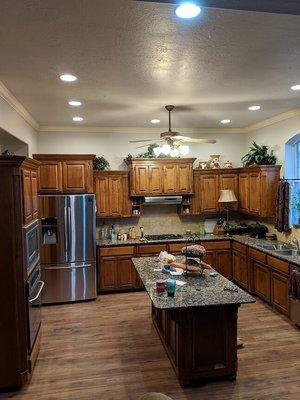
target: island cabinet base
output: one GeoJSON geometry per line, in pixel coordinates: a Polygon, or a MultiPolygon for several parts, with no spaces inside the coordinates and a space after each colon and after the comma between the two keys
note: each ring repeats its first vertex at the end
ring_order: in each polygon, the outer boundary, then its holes
{"type": "Polygon", "coordinates": [[[157,330],[175,371],[182,386],[214,378],[220,378],[235,379],[237,370],[237,323],[238,305],[232,305],[170,310],[163,310],[156,308],[152,305],[152,314],[153,322],[157,330]]]}

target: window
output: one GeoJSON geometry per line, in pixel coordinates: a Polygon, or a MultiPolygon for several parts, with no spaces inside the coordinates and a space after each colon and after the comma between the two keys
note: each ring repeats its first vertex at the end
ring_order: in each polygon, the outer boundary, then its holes
{"type": "Polygon", "coordinates": [[[300,227],[300,209],[294,205],[299,202],[300,205],[300,134],[297,134],[288,141],[285,146],[285,178],[289,180],[290,178],[290,224],[296,227],[300,227]]]}

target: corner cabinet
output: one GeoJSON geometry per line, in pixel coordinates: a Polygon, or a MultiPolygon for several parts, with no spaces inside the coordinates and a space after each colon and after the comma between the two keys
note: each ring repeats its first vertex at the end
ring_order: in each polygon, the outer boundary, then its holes
{"type": "Polygon", "coordinates": [[[176,159],[172,158],[152,159],[146,159],[137,158],[126,161],[126,162],[130,169],[130,192],[131,196],[151,196],[185,194],[193,194],[193,164],[196,158],[180,158],[176,159]]]}
{"type": "Polygon", "coordinates": [[[132,203],[129,196],[129,173],[125,171],[94,171],[94,190],[96,199],[97,213],[97,217],[101,218],[114,217],[132,217],[132,203]]]}
{"type": "Polygon", "coordinates": [[[38,175],[38,194],[70,194],[93,193],[93,166],[92,162],[95,155],[71,155],[49,154],[36,154],[32,157],[41,162],[38,175]]]}

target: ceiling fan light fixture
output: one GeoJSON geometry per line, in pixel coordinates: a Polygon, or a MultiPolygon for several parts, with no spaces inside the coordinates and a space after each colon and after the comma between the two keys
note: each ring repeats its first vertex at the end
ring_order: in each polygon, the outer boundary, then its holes
{"type": "Polygon", "coordinates": [[[189,152],[189,146],[187,145],[180,145],[178,149],[180,154],[184,156],[188,154],[189,152]]]}
{"type": "Polygon", "coordinates": [[[176,148],[172,148],[170,151],[170,156],[173,157],[178,157],[179,155],[179,150],[176,148]]]}
{"type": "Polygon", "coordinates": [[[157,148],[156,146],[153,150],[156,157],[157,157],[161,154],[162,150],[162,149],[159,145],[157,148]]]}
{"type": "Polygon", "coordinates": [[[196,4],[192,2],[183,2],[177,7],[175,11],[176,15],[180,18],[187,19],[193,18],[197,16],[201,13],[201,8],[196,4]]]}
{"type": "Polygon", "coordinates": [[[165,155],[169,155],[171,150],[171,148],[169,144],[163,144],[162,148],[161,149],[162,153],[165,155]]]}

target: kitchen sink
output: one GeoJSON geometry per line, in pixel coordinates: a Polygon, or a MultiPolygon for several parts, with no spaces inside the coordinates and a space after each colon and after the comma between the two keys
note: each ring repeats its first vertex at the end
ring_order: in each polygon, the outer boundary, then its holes
{"type": "Polygon", "coordinates": [[[282,255],[291,256],[299,256],[300,254],[300,250],[292,249],[284,249],[282,250],[273,250],[277,253],[282,255]]]}
{"type": "Polygon", "coordinates": [[[260,247],[264,248],[262,249],[277,251],[286,251],[292,250],[288,245],[280,243],[277,243],[273,244],[261,244],[260,247]]]}

